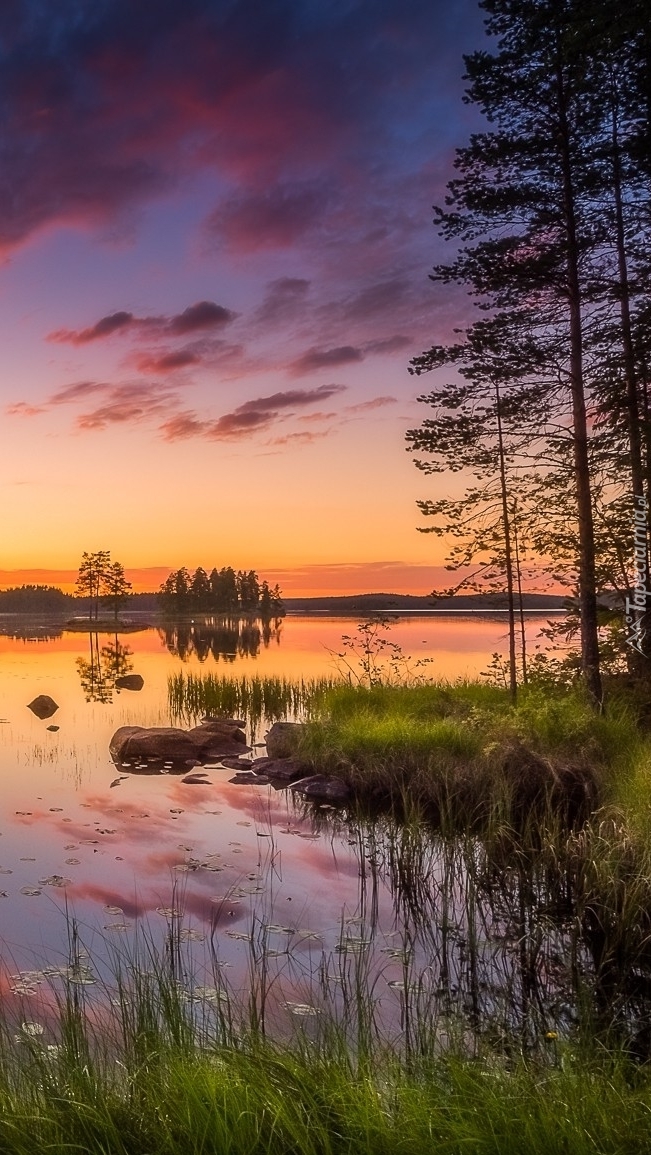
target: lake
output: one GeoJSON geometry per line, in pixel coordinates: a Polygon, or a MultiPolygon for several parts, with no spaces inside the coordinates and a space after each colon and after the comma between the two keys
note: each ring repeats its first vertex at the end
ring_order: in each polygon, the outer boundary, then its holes
{"type": "MultiPolygon", "coordinates": [[[[415,839],[384,820],[359,825],[348,814],[294,803],[291,791],[231,783],[232,770],[210,769],[208,785],[186,784],[170,774],[139,775],[116,769],[107,752],[110,735],[122,725],[170,725],[166,679],[177,671],[276,674],[295,678],[334,675],[341,666],[342,636],[355,633],[356,620],[290,616],[266,632],[242,624],[236,629],[187,624],[114,636],[79,633],[5,617],[0,625],[0,759],[4,785],[0,826],[0,909],[2,913],[2,988],[7,998],[36,999],[67,970],[72,919],[90,959],[87,983],[99,974],[114,950],[133,949],[134,937],[143,932],[162,948],[174,935],[207,985],[223,982],[240,998],[249,997],[261,959],[271,988],[268,1014],[314,1015],[324,1002],[345,1010],[347,989],[362,969],[377,995],[384,1028],[404,1031],[406,992],[439,1007],[454,1004],[508,1023],[525,1018],[517,897],[496,903],[477,888],[472,905],[467,902],[468,864],[477,862],[477,848],[444,846],[434,839],[415,839]],[[49,694],[60,706],[52,718],[39,720],[26,706],[38,694],[49,694]],[[141,692],[116,691],[111,675],[129,670],[141,674],[145,683],[141,692]]],[[[397,620],[388,635],[412,660],[431,659],[419,672],[434,678],[476,677],[506,644],[504,617],[431,615],[397,620]]],[[[528,630],[532,645],[548,615],[529,615],[528,630]]],[[[545,950],[559,952],[557,936],[551,936],[545,950]]],[[[559,984],[548,978],[550,999],[559,984]]]]}

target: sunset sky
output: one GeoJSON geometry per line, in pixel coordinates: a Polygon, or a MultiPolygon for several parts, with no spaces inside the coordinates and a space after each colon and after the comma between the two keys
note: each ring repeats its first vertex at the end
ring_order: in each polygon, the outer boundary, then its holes
{"type": "Polygon", "coordinates": [[[436,481],[418,473],[405,449],[405,431],[428,415],[414,398],[429,385],[407,375],[408,359],[449,334],[468,312],[467,297],[427,280],[442,251],[430,218],[451,174],[454,150],[474,127],[473,113],[462,104],[462,54],[482,44],[481,15],[474,0],[131,0],[7,0],[0,8],[2,143],[0,194],[0,325],[4,419],[0,585],[71,580],[83,550],[107,549],[124,564],[139,588],[156,588],[170,568],[221,565],[255,569],[294,594],[378,590],[428,592],[442,576],[443,547],[433,536],[419,534],[416,499],[434,496],[436,481]]]}

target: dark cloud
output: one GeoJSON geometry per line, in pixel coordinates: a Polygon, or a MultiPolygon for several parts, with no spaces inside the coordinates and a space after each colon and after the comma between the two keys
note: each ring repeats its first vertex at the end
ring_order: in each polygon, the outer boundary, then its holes
{"type": "Polygon", "coordinates": [[[363,320],[375,317],[389,310],[393,311],[408,298],[413,290],[413,284],[405,278],[397,277],[374,283],[366,287],[345,302],[346,315],[355,319],[363,320]]]}
{"type": "Polygon", "coordinates": [[[367,222],[388,193],[397,204],[395,179],[416,173],[426,149],[439,152],[458,140],[462,114],[453,115],[461,89],[461,53],[478,44],[481,15],[474,0],[380,0],[376,3],[305,4],[303,0],[228,0],[141,0],[61,0],[56,5],[28,0],[11,0],[10,13],[0,12],[1,45],[0,96],[3,183],[0,187],[0,249],[13,247],[54,222],[103,228],[173,188],[189,174],[211,167],[234,189],[211,217],[217,230],[225,223],[236,246],[284,244],[303,236],[323,213],[325,186],[341,188],[346,204],[355,197],[367,222]]]}
{"type": "Polygon", "coordinates": [[[289,365],[289,370],[292,375],[299,375],[319,370],[325,368],[330,368],[360,362],[365,358],[361,349],[348,345],[331,348],[320,348],[314,347],[308,350],[297,359],[289,365]]]}
{"type": "Polygon", "coordinates": [[[80,345],[110,336],[114,333],[130,328],[134,323],[134,317],[130,312],[120,311],[103,317],[91,327],[78,331],[63,329],[52,332],[48,336],[48,340],[55,342],[68,343],[80,345]]]}
{"type": "Polygon", "coordinates": [[[391,337],[368,342],[364,347],[364,354],[390,353],[412,347],[412,339],[404,335],[398,334],[391,337]]]}
{"type": "Polygon", "coordinates": [[[210,301],[201,301],[185,309],[181,314],[170,319],[166,327],[170,333],[183,335],[200,330],[212,330],[223,327],[235,319],[236,314],[223,306],[210,301]]]}
{"type": "Polygon", "coordinates": [[[278,392],[269,396],[252,399],[214,421],[202,421],[193,414],[188,412],[174,416],[160,426],[164,439],[169,441],[198,436],[214,440],[227,440],[239,438],[249,433],[272,426],[281,415],[290,413],[305,406],[321,402],[346,391],[345,385],[330,384],[311,390],[291,390],[278,392]]]}
{"type": "Polygon", "coordinates": [[[81,330],[61,329],[50,333],[47,339],[54,342],[81,345],[108,337],[116,333],[123,333],[129,331],[144,332],[149,336],[180,336],[199,331],[211,331],[222,328],[233,321],[237,314],[223,306],[211,301],[201,301],[185,309],[182,313],[169,317],[162,316],[138,318],[130,312],[120,311],[104,317],[90,327],[81,330]]]}
{"type": "Polygon", "coordinates": [[[256,320],[261,323],[274,323],[285,322],[294,318],[303,309],[311,282],[305,278],[283,277],[271,281],[268,285],[263,299],[256,313],[256,320]]]}
{"type": "Polygon", "coordinates": [[[291,246],[309,230],[324,214],[328,197],[323,187],[298,186],[289,184],[282,184],[271,188],[239,195],[224,202],[210,217],[207,223],[208,230],[221,237],[230,249],[239,252],[255,251],[268,248],[285,248],[291,246]]]}

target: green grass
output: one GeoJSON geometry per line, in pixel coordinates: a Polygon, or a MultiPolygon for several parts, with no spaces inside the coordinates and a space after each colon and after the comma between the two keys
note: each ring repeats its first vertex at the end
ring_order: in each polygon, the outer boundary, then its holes
{"type": "Polygon", "coordinates": [[[564,818],[569,824],[580,822],[604,803],[622,804],[638,782],[638,792],[651,764],[651,742],[640,732],[635,710],[626,702],[613,702],[607,715],[597,717],[580,691],[523,690],[515,708],[504,690],[480,684],[462,683],[454,685],[335,687],[317,699],[298,752],[317,771],[343,776],[354,788],[359,801],[381,801],[403,810],[407,798],[436,820],[447,819],[457,828],[484,826],[488,820],[518,827],[533,814],[564,818]]]}
{"type": "Polygon", "coordinates": [[[167,961],[150,956],[149,973],[128,964],[116,978],[112,1001],[96,1002],[69,988],[40,1035],[31,1026],[5,1023],[0,1034],[0,1151],[5,1155],[82,1152],[86,1155],[380,1155],[434,1153],[491,1155],[648,1152],[651,1117],[651,1071],[596,1045],[575,1047],[551,1035],[541,1040],[534,1055],[479,1046],[464,1054],[450,1029],[441,1033],[437,1052],[405,1054],[378,1040],[371,1049],[351,1050],[335,1023],[297,1029],[285,1042],[271,1041],[231,1004],[220,1002],[211,1017],[183,996],[183,987],[167,961]]]}

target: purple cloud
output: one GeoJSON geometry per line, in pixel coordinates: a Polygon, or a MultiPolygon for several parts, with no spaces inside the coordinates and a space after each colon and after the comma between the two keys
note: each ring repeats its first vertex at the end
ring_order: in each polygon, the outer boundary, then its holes
{"type": "Polygon", "coordinates": [[[283,391],[264,397],[252,399],[214,421],[201,421],[192,413],[185,413],[171,418],[160,427],[165,440],[175,440],[195,436],[199,436],[214,440],[226,440],[235,439],[260,429],[267,429],[284,413],[288,414],[299,408],[324,401],[345,391],[347,386],[332,384],[309,390],[293,390],[283,391]]]}
{"type": "Polygon", "coordinates": [[[226,201],[213,212],[207,222],[208,231],[221,237],[228,247],[239,252],[255,251],[268,248],[285,248],[291,246],[309,230],[324,214],[328,196],[322,187],[296,186],[287,183],[237,196],[226,201]]]}
{"type": "Polygon", "coordinates": [[[66,343],[81,345],[110,336],[114,333],[123,331],[133,326],[135,319],[132,313],[124,311],[119,311],[102,318],[91,327],[78,331],[66,329],[57,330],[49,334],[47,339],[53,342],[66,343]]]}
{"type": "Polygon", "coordinates": [[[186,308],[182,313],[169,317],[160,316],[139,318],[126,311],[119,311],[102,318],[92,326],[79,330],[61,329],[48,334],[49,341],[79,345],[106,338],[118,333],[145,331],[148,336],[180,336],[199,331],[212,331],[223,327],[235,320],[236,314],[227,308],[212,301],[201,301],[186,308]]]}
{"type": "Polygon", "coordinates": [[[186,308],[183,312],[171,318],[166,326],[170,333],[182,335],[192,332],[203,330],[212,330],[223,327],[235,319],[236,314],[223,306],[211,301],[204,300],[186,308]]]}
{"type": "Polygon", "coordinates": [[[361,349],[347,345],[331,348],[322,348],[314,347],[308,350],[289,365],[289,370],[292,375],[296,376],[326,368],[331,368],[343,365],[360,362],[365,358],[361,349]]]}
{"type": "Polygon", "coordinates": [[[303,278],[287,277],[282,277],[271,281],[268,285],[263,299],[256,313],[256,320],[261,323],[271,323],[275,324],[293,319],[304,308],[311,281],[303,278]]]}

